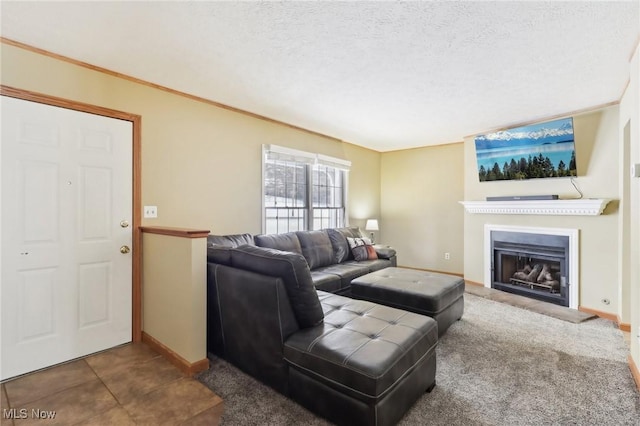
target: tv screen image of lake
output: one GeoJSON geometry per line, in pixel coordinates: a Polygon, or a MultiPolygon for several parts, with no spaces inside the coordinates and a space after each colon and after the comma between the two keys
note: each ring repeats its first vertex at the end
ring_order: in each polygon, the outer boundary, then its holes
{"type": "Polygon", "coordinates": [[[572,122],[570,118],[495,133],[476,137],[475,141],[478,172],[480,181],[522,179],[572,176],[576,176],[575,147],[572,122]]]}

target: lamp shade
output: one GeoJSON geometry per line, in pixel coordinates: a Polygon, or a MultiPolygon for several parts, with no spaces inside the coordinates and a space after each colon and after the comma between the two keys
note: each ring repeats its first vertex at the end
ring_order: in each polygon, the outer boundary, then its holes
{"type": "Polygon", "coordinates": [[[378,220],[376,219],[369,219],[366,221],[365,230],[370,231],[375,231],[379,230],[378,220]]]}

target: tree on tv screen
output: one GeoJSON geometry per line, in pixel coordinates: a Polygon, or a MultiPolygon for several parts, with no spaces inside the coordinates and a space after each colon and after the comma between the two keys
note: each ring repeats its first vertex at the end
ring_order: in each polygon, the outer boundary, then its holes
{"type": "Polygon", "coordinates": [[[576,170],[575,151],[572,151],[571,158],[567,166],[561,159],[556,168],[548,156],[543,156],[541,152],[536,156],[529,155],[528,158],[521,157],[518,161],[514,158],[500,166],[496,161],[491,168],[486,169],[482,164],[479,169],[479,181],[512,180],[519,180],[535,178],[560,177],[576,176],[576,170]]]}

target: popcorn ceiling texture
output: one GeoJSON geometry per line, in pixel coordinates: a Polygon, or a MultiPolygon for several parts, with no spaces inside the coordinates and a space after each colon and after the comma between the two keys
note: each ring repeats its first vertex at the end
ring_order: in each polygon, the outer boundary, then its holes
{"type": "Polygon", "coordinates": [[[2,2],[2,36],[85,62],[381,151],[462,141],[464,136],[580,110],[619,100],[628,81],[629,59],[640,33],[639,2],[271,2],[2,2]]]}

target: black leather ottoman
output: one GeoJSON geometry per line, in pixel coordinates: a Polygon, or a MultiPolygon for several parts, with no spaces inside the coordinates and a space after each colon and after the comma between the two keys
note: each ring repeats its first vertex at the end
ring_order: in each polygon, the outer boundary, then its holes
{"type": "Polygon", "coordinates": [[[397,423],[418,398],[435,386],[436,362],[436,349],[438,338],[436,321],[427,317],[381,305],[318,291],[319,296],[325,316],[322,324],[296,332],[284,342],[284,355],[289,366],[289,395],[300,404],[340,425],[362,425],[391,426],[397,423]]]}
{"type": "Polygon", "coordinates": [[[463,295],[465,286],[462,278],[451,275],[392,267],[358,277],[351,282],[351,290],[353,298],[366,300],[385,305],[429,316],[435,319],[438,324],[438,335],[442,336],[450,325],[462,317],[464,309],[464,302],[463,295]]]}

